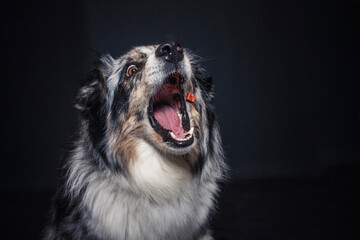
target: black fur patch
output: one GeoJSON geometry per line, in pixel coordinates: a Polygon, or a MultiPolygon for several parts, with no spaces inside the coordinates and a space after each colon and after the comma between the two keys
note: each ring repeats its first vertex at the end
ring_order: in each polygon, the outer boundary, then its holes
{"type": "Polygon", "coordinates": [[[116,120],[119,116],[120,113],[125,114],[128,110],[129,104],[130,90],[125,89],[124,87],[118,86],[116,91],[115,92],[113,102],[111,108],[111,113],[112,121],[115,122],[116,122],[116,120]]]}
{"type": "Polygon", "coordinates": [[[130,95],[135,85],[135,80],[131,77],[125,77],[125,72],[123,71],[126,71],[127,67],[124,67],[124,69],[120,75],[119,83],[116,90],[115,90],[113,102],[111,108],[111,117],[113,122],[116,122],[116,120],[119,116],[120,112],[121,114],[125,114],[128,112],[130,95]]]}

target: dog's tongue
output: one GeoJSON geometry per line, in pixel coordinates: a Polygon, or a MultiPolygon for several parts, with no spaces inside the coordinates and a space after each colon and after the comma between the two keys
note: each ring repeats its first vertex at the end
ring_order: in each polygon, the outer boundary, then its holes
{"type": "Polygon", "coordinates": [[[166,104],[155,107],[154,112],[154,116],[156,119],[165,129],[170,130],[178,137],[181,138],[185,138],[185,135],[184,130],[182,127],[180,119],[175,110],[172,106],[166,105],[164,105],[166,104]]]}

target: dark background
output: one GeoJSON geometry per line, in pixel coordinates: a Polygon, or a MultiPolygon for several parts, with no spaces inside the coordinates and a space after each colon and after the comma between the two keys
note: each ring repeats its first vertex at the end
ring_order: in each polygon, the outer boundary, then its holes
{"type": "Polygon", "coordinates": [[[355,194],[359,188],[356,182],[360,166],[360,47],[360,1],[271,1],[261,0],[235,2],[219,1],[161,1],[157,2],[123,1],[26,1],[3,5],[1,17],[2,30],[1,73],[1,165],[0,180],[2,196],[1,208],[7,239],[38,239],[57,179],[56,171],[59,160],[66,150],[67,143],[77,127],[77,117],[73,105],[74,94],[89,71],[96,52],[109,53],[114,57],[120,56],[133,46],[157,43],[174,38],[204,58],[203,65],[215,80],[216,105],[228,163],[231,168],[231,180],[223,185],[218,211],[210,223],[217,239],[345,239],[356,239],[359,218],[358,199],[355,194]]]}

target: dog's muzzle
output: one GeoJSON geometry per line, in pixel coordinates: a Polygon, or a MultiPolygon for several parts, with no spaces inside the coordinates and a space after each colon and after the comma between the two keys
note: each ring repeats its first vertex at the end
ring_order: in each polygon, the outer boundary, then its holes
{"type": "Polygon", "coordinates": [[[164,71],[168,73],[162,81],[163,83],[157,90],[150,100],[148,110],[148,114],[151,125],[157,134],[161,136],[163,141],[173,147],[180,148],[188,147],[194,143],[194,136],[193,134],[194,128],[190,126],[190,120],[185,101],[184,87],[187,77],[188,76],[183,75],[182,64],[184,60],[184,49],[179,43],[173,42],[165,42],[157,47],[155,53],[156,57],[167,63],[164,67],[164,71]]]}

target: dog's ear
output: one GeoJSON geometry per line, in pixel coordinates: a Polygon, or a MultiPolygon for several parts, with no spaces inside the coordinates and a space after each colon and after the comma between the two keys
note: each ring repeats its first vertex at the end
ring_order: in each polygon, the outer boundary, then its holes
{"type": "Polygon", "coordinates": [[[75,99],[75,108],[80,111],[80,113],[87,117],[93,112],[98,110],[103,104],[106,99],[106,81],[107,77],[111,74],[111,67],[113,63],[113,58],[109,55],[105,55],[100,58],[94,63],[95,67],[78,92],[75,99]]]}
{"type": "Polygon", "coordinates": [[[198,57],[196,55],[192,57],[196,58],[194,59],[192,65],[192,69],[195,82],[194,80],[195,87],[196,86],[198,86],[208,99],[211,100],[213,96],[212,92],[213,90],[213,78],[209,75],[206,73],[205,69],[200,66],[198,62],[197,64],[197,59],[198,57]]]}
{"type": "Polygon", "coordinates": [[[207,75],[203,72],[200,74],[196,74],[196,85],[200,85],[199,86],[203,93],[206,98],[211,101],[213,98],[213,79],[211,76],[207,75]]]}
{"type": "Polygon", "coordinates": [[[203,88],[206,92],[210,94],[212,92],[213,86],[213,80],[212,76],[208,76],[206,77],[202,80],[202,84],[203,88]]]}
{"type": "Polygon", "coordinates": [[[101,100],[101,89],[102,87],[101,80],[96,77],[97,74],[92,74],[90,75],[94,75],[89,78],[87,83],[82,86],[78,92],[75,99],[75,108],[80,111],[80,113],[86,116],[88,116],[91,111],[94,107],[98,105],[101,100]]]}

